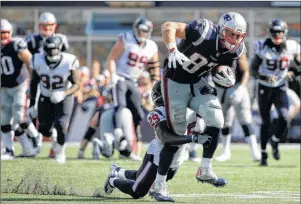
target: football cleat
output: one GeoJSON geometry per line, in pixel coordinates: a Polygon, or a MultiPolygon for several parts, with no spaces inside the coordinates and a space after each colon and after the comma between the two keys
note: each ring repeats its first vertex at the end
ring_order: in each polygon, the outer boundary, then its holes
{"type": "Polygon", "coordinates": [[[117,173],[117,178],[120,179],[126,179],[125,176],[120,174],[119,172],[121,168],[121,167],[116,164],[112,164],[110,168],[111,171],[116,171],[117,173]]]}
{"type": "Polygon", "coordinates": [[[266,152],[262,152],[261,155],[260,167],[261,166],[268,166],[268,161],[267,163],[268,155],[266,152]]]}
{"type": "Polygon", "coordinates": [[[196,172],[196,177],[197,181],[204,183],[208,183],[216,187],[223,187],[229,182],[223,178],[220,178],[215,175],[211,167],[199,167],[197,173],[196,172]]]}
{"type": "Polygon", "coordinates": [[[172,198],[168,196],[167,189],[167,183],[165,182],[154,182],[152,186],[149,191],[149,193],[151,197],[155,198],[156,201],[161,202],[176,202],[172,198]]]}
{"type": "Polygon", "coordinates": [[[83,150],[79,150],[78,153],[77,159],[84,159],[84,151],[83,150]]]}
{"type": "Polygon", "coordinates": [[[56,149],[55,151],[56,153],[55,158],[57,163],[60,164],[65,164],[66,162],[65,147],[65,145],[61,145],[57,143],[56,145],[56,149]]]}
{"type": "Polygon", "coordinates": [[[231,155],[225,153],[223,154],[222,154],[215,158],[217,160],[215,161],[223,162],[229,160],[230,160],[231,156],[231,155]]]}
{"type": "Polygon", "coordinates": [[[275,160],[279,160],[280,158],[280,153],[278,147],[278,142],[274,141],[271,137],[270,142],[270,144],[272,148],[273,154],[273,156],[275,160]]]}
{"type": "Polygon", "coordinates": [[[14,160],[14,152],[11,150],[6,149],[2,152],[1,156],[1,160],[14,160]]]}
{"type": "Polygon", "coordinates": [[[115,188],[115,187],[110,184],[109,180],[112,178],[117,178],[117,173],[114,168],[113,170],[111,165],[110,170],[110,171],[106,180],[104,184],[104,192],[107,194],[111,194],[115,188]]]}

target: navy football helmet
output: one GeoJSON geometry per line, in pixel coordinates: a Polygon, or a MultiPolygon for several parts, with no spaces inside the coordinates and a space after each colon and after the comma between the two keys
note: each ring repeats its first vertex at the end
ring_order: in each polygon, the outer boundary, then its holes
{"type": "Polygon", "coordinates": [[[287,37],[288,29],[287,23],[284,21],[280,19],[273,19],[269,25],[269,37],[275,45],[278,45],[286,41],[287,37]]]}
{"type": "Polygon", "coordinates": [[[145,42],[147,38],[150,38],[153,30],[153,25],[151,21],[144,17],[140,17],[134,22],[133,26],[134,34],[136,38],[139,42],[145,42]]]}
{"type": "Polygon", "coordinates": [[[156,107],[163,106],[164,106],[164,103],[161,90],[161,81],[157,81],[153,86],[151,94],[152,100],[156,107]]]}
{"type": "Polygon", "coordinates": [[[47,59],[51,62],[56,62],[60,60],[61,53],[62,41],[60,37],[56,36],[50,36],[52,37],[48,37],[43,44],[43,48],[44,52],[47,57],[47,59]]]}

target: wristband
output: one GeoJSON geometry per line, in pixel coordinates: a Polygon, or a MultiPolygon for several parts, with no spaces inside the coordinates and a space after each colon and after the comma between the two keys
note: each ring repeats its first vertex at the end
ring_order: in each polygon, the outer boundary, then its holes
{"type": "Polygon", "coordinates": [[[177,50],[177,46],[176,43],[168,43],[166,46],[169,52],[173,52],[176,48],[177,50]]]}

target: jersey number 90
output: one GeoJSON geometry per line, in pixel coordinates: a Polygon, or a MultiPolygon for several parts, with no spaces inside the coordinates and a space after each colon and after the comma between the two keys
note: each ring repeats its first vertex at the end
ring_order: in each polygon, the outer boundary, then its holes
{"type": "Polygon", "coordinates": [[[277,69],[278,67],[280,70],[284,70],[288,68],[289,66],[289,61],[287,57],[284,57],[279,60],[270,60],[266,59],[266,64],[268,69],[273,71],[277,69]]]}

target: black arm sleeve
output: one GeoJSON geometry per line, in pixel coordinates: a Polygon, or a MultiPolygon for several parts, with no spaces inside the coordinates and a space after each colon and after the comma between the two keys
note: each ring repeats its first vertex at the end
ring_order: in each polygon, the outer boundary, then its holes
{"type": "Polygon", "coordinates": [[[32,78],[30,82],[30,107],[35,105],[36,96],[37,92],[37,87],[40,80],[40,78],[36,71],[34,70],[32,70],[32,78]]]}
{"type": "Polygon", "coordinates": [[[250,66],[251,71],[251,75],[255,78],[259,77],[258,76],[258,72],[259,66],[262,62],[262,59],[257,55],[255,55],[252,60],[250,66]]]}
{"type": "Polygon", "coordinates": [[[159,139],[163,144],[168,145],[179,145],[193,142],[198,139],[196,138],[192,135],[177,135],[173,133],[170,131],[169,130],[166,120],[162,121],[156,126],[156,134],[159,139]]]}

